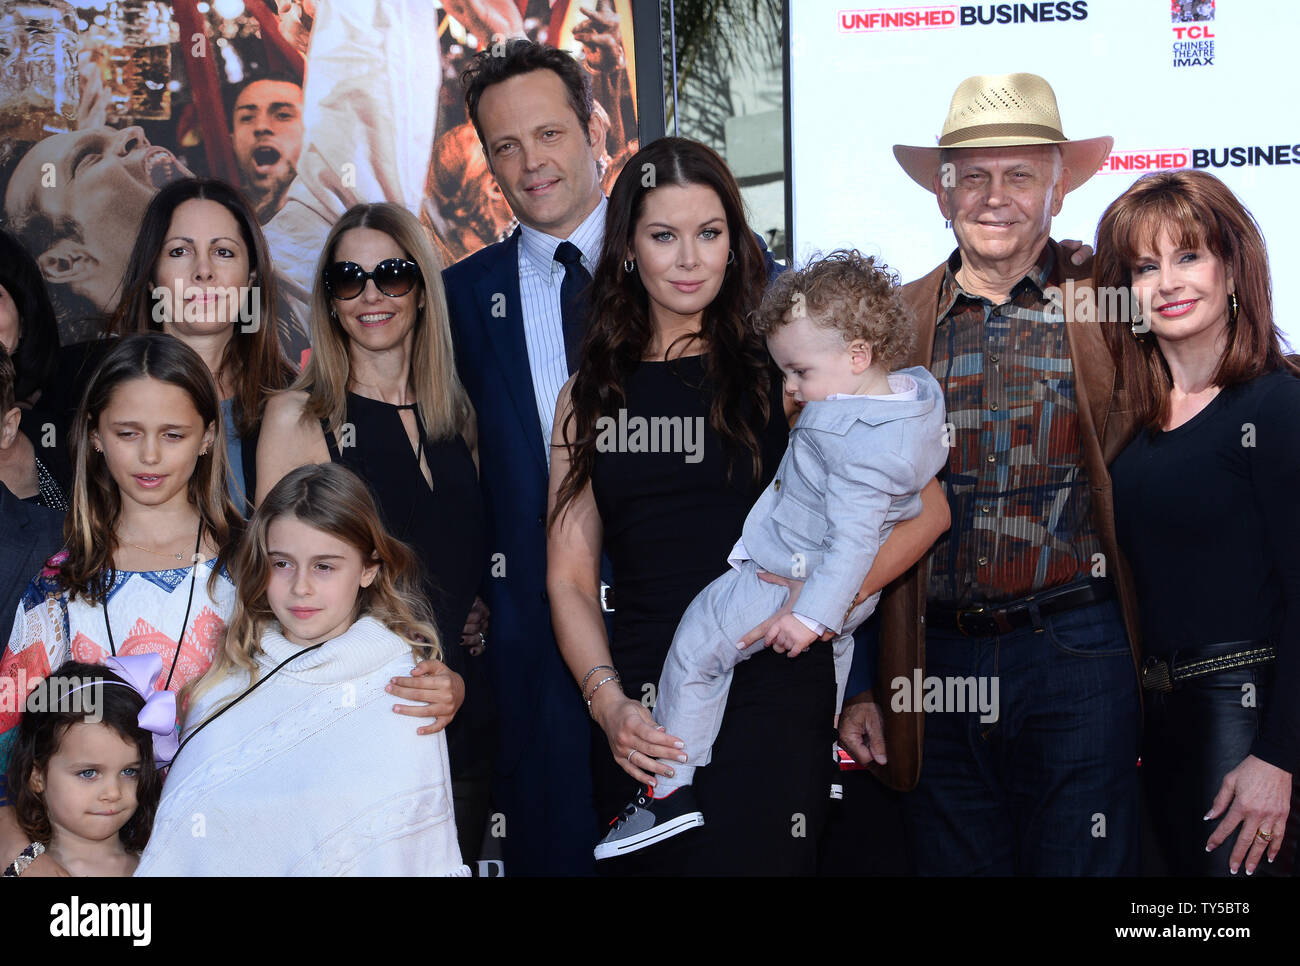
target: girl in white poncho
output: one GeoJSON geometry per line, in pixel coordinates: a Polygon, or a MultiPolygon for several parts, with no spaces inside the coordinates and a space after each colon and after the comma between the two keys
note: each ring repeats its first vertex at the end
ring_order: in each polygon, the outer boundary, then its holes
{"type": "Polygon", "coordinates": [[[209,673],[189,690],[182,744],[170,773],[138,875],[468,875],[457,846],[445,736],[419,736],[391,710],[385,684],[409,670],[412,650],[437,652],[437,635],[418,587],[411,551],[384,531],[369,491],[355,475],[336,464],[302,466],[281,480],[258,507],[231,566],[239,595],[225,645],[209,673]]]}

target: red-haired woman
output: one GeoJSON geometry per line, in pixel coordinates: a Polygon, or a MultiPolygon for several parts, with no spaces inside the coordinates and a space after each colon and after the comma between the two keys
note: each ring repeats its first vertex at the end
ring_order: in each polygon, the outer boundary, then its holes
{"type": "Polygon", "coordinates": [[[1285,356],[1273,317],[1269,268],[1263,240],[1254,219],[1221,181],[1202,171],[1179,171],[1143,176],[1109,207],[1099,224],[1094,274],[1099,291],[1130,288],[1136,315],[1105,332],[1141,429],[1111,466],[1119,543],[1132,564],[1142,616],[1146,724],[1142,768],[1158,841],[1171,874],[1183,875],[1253,874],[1265,855],[1271,863],[1282,851],[1295,768],[1300,760],[1300,492],[1300,380],[1285,356]]]}

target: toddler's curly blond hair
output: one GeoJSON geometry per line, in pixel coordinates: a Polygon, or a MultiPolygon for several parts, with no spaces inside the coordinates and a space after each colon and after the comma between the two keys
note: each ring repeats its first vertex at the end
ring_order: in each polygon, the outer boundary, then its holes
{"type": "Polygon", "coordinates": [[[770,286],[750,323],[763,338],[803,313],[819,328],[840,331],[847,346],[860,338],[872,347],[873,359],[889,371],[904,365],[915,347],[915,334],[912,316],[901,297],[897,276],[884,264],[855,250],[841,249],[811,261],[802,268],[789,270],[779,275],[770,286]]]}

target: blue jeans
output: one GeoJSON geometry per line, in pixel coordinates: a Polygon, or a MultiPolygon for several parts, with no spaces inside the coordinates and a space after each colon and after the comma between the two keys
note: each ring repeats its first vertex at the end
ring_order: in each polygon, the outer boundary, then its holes
{"type": "Polygon", "coordinates": [[[973,677],[997,696],[996,718],[948,699],[943,709],[927,711],[920,783],[903,801],[909,848],[920,875],[1135,875],[1138,867],[1140,705],[1137,678],[1118,604],[1107,601],[1069,610],[1005,635],[977,638],[931,629],[926,636],[926,679],[973,677]]]}

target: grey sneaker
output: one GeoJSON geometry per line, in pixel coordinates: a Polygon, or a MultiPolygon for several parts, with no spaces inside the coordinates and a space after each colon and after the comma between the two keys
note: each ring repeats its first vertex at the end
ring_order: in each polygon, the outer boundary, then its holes
{"type": "Polygon", "coordinates": [[[691,786],[682,786],[663,799],[651,798],[648,789],[637,796],[611,824],[611,829],[595,848],[594,855],[597,860],[620,856],[649,846],[687,830],[704,825],[704,818],[699,809],[691,786]]]}

